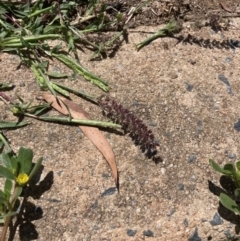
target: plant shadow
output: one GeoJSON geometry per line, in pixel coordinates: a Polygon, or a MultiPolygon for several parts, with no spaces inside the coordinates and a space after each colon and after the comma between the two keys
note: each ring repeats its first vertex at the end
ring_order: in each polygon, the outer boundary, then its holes
{"type": "Polygon", "coordinates": [[[35,225],[31,222],[40,219],[43,215],[43,211],[41,207],[36,205],[28,200],[28,197],[32,197],[34,199],[39,199],[44,193],[50,189],[53,183],[54,176],[52,171],[49,172],[42,181],[39,182],[41,174],[43,170],[43,165],[35,176],[30,182],[28,187],[24,188],[22,195],[23,199],[22,203],[19,202],[15,205],[20,206],[20,210],[18,215],[15,221],[10,223],[9,228],[9,236],[8,241],[13,241],[16,233],[17,229],[19,230],[19,237],[21,241],[28,241],[38,239],[38,233],[35,225]]]}
{"type": "Polygon", "coordinates": [[[198,38],[190,34],[189,33],[187,37],[185,37],[182,35],[175,37],[177,36],[173,36],[173,38],[177,39],[178,41],[176,44],[176,45],[180,43],[184,44],[185,45],[187,44],[194,45],[194,44],[199,46],[200,47],[211,49],[217,48],[218,49],[234,49],[238,47],[239,47],[237,42],[233,40],[222,40],[222,41],[206,39],[202,38],[198,38]]]}
{"type": "MultiPolygon", "coordinates": [[[[220,181],[221,187],[220,187],[216,185],[212,182],[208,180],[208,187],[210,192],[219,197],[221,193],[223,193],[227,195],[237,202],[237,204],[240,205],[240,200],[236,200],[236,199],[234,196],[234,191],[236,188],[235,184],[234,183],[231,178],[223,175],[223,176],[220,177],[220,181]]],[[[225,220],[235,225],[235,230],[236,234],[239,234],[240,232],[240,216],[236,214],[222,205],[220,201],[219,200],[219,204],[218,211],[219,215],[225,220]]]]}

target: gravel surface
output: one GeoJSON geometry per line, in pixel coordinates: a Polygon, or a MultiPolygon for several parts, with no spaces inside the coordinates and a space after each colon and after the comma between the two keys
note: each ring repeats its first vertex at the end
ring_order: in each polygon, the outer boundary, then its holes
{"type": "MultiPolygon", "coordinates": [[[[157,165],[145,157],[129,136],[103,131],[112,147],[116,156],[119,172],[120,188],[119,193],[115,188],[111,172],[103,157],[77,127],[32,121],[32,125],[13,131],[4,131],[16,152],[21,145],[33,148],[36,158],[43,155],[44,159],[40,183],[35,188],[24,207],[27,212],[25,218],[17,227],[12,240],[81,240],[166,240],[177,241],[182,240],[195,241],[216,240],[220,241],[238,237],[234,227],[239,225],[239,217],[223,208],[218,202],[221,189],[230,180],[221,180],[219,175],[212,170],[208,162],[210,158],[221,164],[239,159],[239,98],[240,50],[229,45],[216,46],[212,43],[221,43],[239,39],[239,34],[235,29],[240,27],[240,19],[234,18],[231,23],[229,31],[213,32],[208,26],[198,30],[187,28],[180,34],[186,38],[189,34],[210,43],[201,46],[196,42],[185,41],[178,43],[178,39],[170,38],[159,39],[137,52],[134,45],[147,37],[149,32],[157,31],[160,27],[141,27],[129,33],[129,43],[122,46],[113,58],[108,58],[98,62],[89,62],[90,51],[79,52],[81,63],[87,68],[108,81],[111,87],[110,95],[132,111],[148,125],[154,133],[159,144],[159,153],[164,161],[157,165]],[[164,43],[168,43],[168,49],[164,48],[164,43]]],[[[13,99],[16,94],[28,101],[38,96],[38,88],[31,72],[25,67],[17,68],[19,61],[18,57],[5,53],[0,53],[0,82],[9,81],[17,86],[9,93],[13,99]]],[[[103,93],[79,77],[75,80],[59,80],[60,82],[98,96],[103,93]]],[[[92,118],[104,120],[100,108],[72,95],[73,100],[89,112],[92,118]]],[[[1,101],[1,120],[16,120],[1,101]]],[[[51,63],[51,68],[57,69],[61,72],[70,72],[59,63],[51,63]]],[[[58,115],[53,110],[51,115],[58,115]]]]}

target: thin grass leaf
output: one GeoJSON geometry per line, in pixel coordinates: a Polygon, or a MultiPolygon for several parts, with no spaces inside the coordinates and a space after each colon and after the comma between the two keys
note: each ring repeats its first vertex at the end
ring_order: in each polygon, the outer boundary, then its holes
{"type": "Polygon", "coordinates": [[[46,72],[46,73],[49,77],[58,79],[59,78],[67,78],[70,77],[66,74],[62,74],[57,72],[46,72]]]}
{"type": "Polygon", "coordinates": [[[44,116],[36,118],[43,121],[59,123],[70,124],[77,124],[87,126],[101,127],[106,128],[119,128],[119,129],[123,126],[114,123],[112,122],[105,122],[93,120],[77,119],[72,118],[56,117],[44,117],[44,116]]]}
{"type": "Polygon", "coordinates": [[[78,63],[69,57],[66,56],[62,54],[58,54],[52,53],[52,56],[56,58],[67,66],[71,69],[75,71],[82,76],[87,80],[94,84],[100,88],[105,91],[109,91],[108,83],[97,76],[90,72],[78,63]]]}
{"type": "Polygon", "coordinates": [[[97,104],[99,102],[97,102],[95,97],[87,94],[85,92],[79,91],[78,91],[74,89],[58,83],[54,82],[52,82],[56,85],[68,91],[69,91],[69,92],[81,97],[91,101],[97,104]]]}
{"type": "Polygon", "coordinates": [[[139,50],[143,47],[147,45],[157,38],[169,36],[173,35],[173,34],[178,32],[182,29],[181,28],[175,21],[170,21],[165,27],[154,34],[142,42],[136,45],[137,50],[139,50]]]}
{"type": "Polygon", "coordinates": [[[28,122],[14,122],[0,121],[0,129],[16,128],[19,128],[25,126],[29,124],[28,122]]]}

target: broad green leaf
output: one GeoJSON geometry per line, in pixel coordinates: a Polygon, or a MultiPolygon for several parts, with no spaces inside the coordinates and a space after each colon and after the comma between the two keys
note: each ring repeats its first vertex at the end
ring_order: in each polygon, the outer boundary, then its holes
{"type": "Polygon", "coordinates": [[[8,200],[4,197],[0,197],[0,204],[3,204],[7,206],[8,204],[8,200]]]}
{"type": "Polygon", "coordinates": [[[13,174],[16,175],[17,175],[20,163],[19,164],[18,160],[16,156],[12,156],[10,161],[12,169],[11,169],[13,174]]]}
{"type": "Polygon", "coordinates": [[[225,170],[218,165],[218,164],[213,161],[215,160],[210,159],[209,162],[213,169],[218,172],[223,174],[226,175],[230,176],[231,174],[232,173],[228,170],[225,170]]]}
{"type": "Polygon", "coordinates": [[[5,167],[11,170],[11,165],[10,161],[11,157],[11,153],[7,152],[9,153],[2,153],[0,156],[1,161],[4,167],[5,167]]]}
{"type": "Polygon", "coordinates": [[[20,164],[20,168],[19,173],[24,173],[29,174],[31,170],[32,166],[33,152],[31,149],[23,147],[20,147],[18,154],[17,159],[20,164]]]}
{"type": "Polygon", "coordinates": [[[234,212],[235,213],[236,213],[240,214],[240,209],[239,207],[234,200],[233,201],[230,197],[223,193],[221,193],[220,196],[220,200],[223,206],[224,206],[228,209],[234,212]]]}
{"type": "Polygon", "coordinates": [[[12,181],[8,179],[6,179],[5,183],[4,190],[7,200],[9,200],[11,195],[12,185],[12,181]]]}
{"type": "Polygon", "coordinates": [[[17,128],[25,126],[29,124],[30,123],[24,122],[12,122],[0,121],[0,129],[11,128],[17,128]]]}
{"type": "Polygon", "coordinates": [[[3,164],[3,166],[10,170],[14,175],[16,175],[18,167],[18,164],[16,158],[14,157],[13,156],[12,152],[8,152],[6,153],[2,153],[0,156],[0,158],[3,164]]]}
{"type": "Polygon", "coordinates": [[[33,177],[40,167],[42,163],[43,159],[42,157],[38,159],[31,172],[29,175],[29,179],[30,181],[32,177],[33,177]]]}
{"type": "Polygon", "coordinates": [[[237,161],[236,164],[237,170],[240,171],[240,161],[237,161]]]}
{"type": "Polygon", "coordinates": [[[3,166],[0,166],[0,177],[4,177],[12,180],[15,180],[15,175],[8,169],[3,166]]]}
{"type": "Polygon", "coordinates": [[[0,197],[1,197],[5,198],[5,194],[1,189],[0,191],[0,197]]]}
{"type": "Polygon", "coordinates": [[[235,174],[236,170],[233,164],[229,163],[227,165],[226,163],[223,167],[223,170],[229,172],[233,175],[235,174]]]}

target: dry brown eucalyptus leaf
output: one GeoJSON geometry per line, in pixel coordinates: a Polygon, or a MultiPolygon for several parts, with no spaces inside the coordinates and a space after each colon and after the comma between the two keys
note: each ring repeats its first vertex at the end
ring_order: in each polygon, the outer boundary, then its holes
{"type": "MultiPolygon", "coordinates": [[[[89,139],[95,145],[105,158],[112,170],[116,186],[117,186],[118,189],[118,173],[116,163],[115,156],[110,145],[102,133],[99,129],[95,127],[83,126],[78,126],[89,139]]],[[[67,99],[62,97],[58,97],[58,101],[53,95],[45,93],[42,95],[46,102],[51,103],[52,107],[56,109],[59,112],[65,115],[69,115],[69,111],[72,117],[76,119],[89,119],[88,117],[88,113],[83,110],[80,106],[67,99]]]]}

